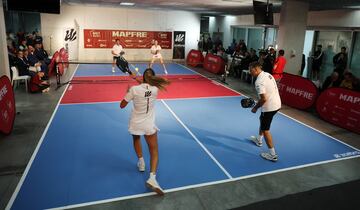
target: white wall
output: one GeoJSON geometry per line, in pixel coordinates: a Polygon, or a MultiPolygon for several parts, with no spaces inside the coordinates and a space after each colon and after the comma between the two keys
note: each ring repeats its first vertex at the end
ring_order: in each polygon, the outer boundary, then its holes
{"type": "Polygon", "coordinates": [[[5,25],[3,7],[1,3],[0,4],[0,52],[0,77],[4,75],[8,76],[10,80],[10,71],[9,67],[8,54],[6,38],[6,29],[5,25]]]}
{"type": "MultiPolygon", "coordinates": [[[[308,12],[307,25],[309,27],[353,27],[360,28],[360,10],[333,10],[329,11],[320,11],[308,12]]],[[[254,20],[253,15],[243,15],[239,16],[228,16],[210,17],[209,31],[210,33],[219,31],[224,33],[224,47],[226,48],[232,42],[231,26],[254,26],[254,20]]],[[[274,25],[278,26],[280,21],[280,14],[276,13],[274,16],[274,25]]]]}
{"type": "Polygon", "coordinates": [[[308,15],[308,26],[322,26],[343,27],[360,27],[360,10],[331,10],[329,11],[325,11],[309,12],[308,15]]]}
{"type": "MultiPolygon", "coordinates": [[[[75,27],[75,20],[79,25],[80,29],[79,56],[79,60],[100,61],[111,60],[111,49],[94,49],[84,48],[84,40],[83,29],[107,29],[130,30],[161,31],[186,31],[186,42],[185,44],[186,54],[192,49],[197,48],[197,42],[200,32],[200,15],[191,12],[179,11],[165,11],[155,10],[133,9],[117,8],[101,7],[79,6],[62,5],[60,15],[48,14],[41,14],[41,25],[45,48],[49,50],[51,45],[51,53],[63,46],[62,35],[63,37],[63,29],[67,27],[75,27]],[[50,44],[50,36],[52,37],[50,44]]],[[[128,49],[125,51],[127,60],[146,60],[150,59],[150,54],[148,49],[128,49]]],[[[172,59],[172,49],[162,51],[164,59],[172,59]]]]}

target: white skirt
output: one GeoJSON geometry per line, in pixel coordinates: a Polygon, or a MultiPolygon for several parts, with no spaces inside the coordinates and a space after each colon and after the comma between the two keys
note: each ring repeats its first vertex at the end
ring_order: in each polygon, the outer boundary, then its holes
{"type": "Polygon", "coordinates": [[[152,120],[146,120],[140,123],[132,123],[130,119],[129,127],[128,131],[133,135],[152,135],[156,133],[156,132],[160,130],[155,124],[152,120]]]}

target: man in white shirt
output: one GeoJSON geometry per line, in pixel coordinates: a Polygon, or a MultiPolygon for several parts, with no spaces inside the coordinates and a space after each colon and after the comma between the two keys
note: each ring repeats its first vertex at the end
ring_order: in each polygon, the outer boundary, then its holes
{"type": "Polygon", "coordinates": [[[162,46],[158,45],[158,41],[156,40],[154,40],[154,44],[151,48],[151,54],[153,55],[150,63],[150,68],[152,68],[152,66],[155,60],[159,59],[161,64],[163,65],[165,75],[166,74],[168,74],[161,54],[160,51],[161,51],[161,47],[162,46]]]}
{"type": "Polygon", "coordinates": [[[252,136],[251,139],[257,146],[261,147],[263,136],[269,149],[269,153],[265,152],[260,154],[264,159],[276,162],[278,159],[273,143],[272,138],[270,131],[270,126],[274,115],[278,112],[281,107],[281,101],[276,81],[272,75],[266,72],[262,71],[262,67],[260,63],[256,61],[250,64],[250,74],[254,77],[256,77],[255,86],[257,92],[259,96],[259,100],[256,104],[251,111],[255,114],[260,107],[261,109],[260,122],[259,137],[252,136]]]}
{"type": "Polygon", "coordinates": [[[118,39],[114,40],[116,41],[115,45],[113,47],[111,52],[113,56],[112,69],[113,74],[115,71],[115,64],[117,60],[121,55],[122,51],[123,53],[123,48],[120,43],[120,40],[118,39]]]}

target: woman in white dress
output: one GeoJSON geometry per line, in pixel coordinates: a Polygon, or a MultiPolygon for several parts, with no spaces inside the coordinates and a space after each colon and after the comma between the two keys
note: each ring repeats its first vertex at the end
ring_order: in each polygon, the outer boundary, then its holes
{"type": "Polygon", "coordinates": [[[158,45],[158,41],[156,40],[154,40],[154,44],[151,48],[152,59],[151,60],[150,64],[150,68],[152,68],[153,63],[157,60],[159,59],[164,69],[164,73],[167,74],[168,74],[166,67],[163,60],[162,56],[160,52],[161,51],[161,47],[162,46],[158,45]]]}
{"type": "Polygon", "coordinates": [[[165,194],[156,180],[156,173],[158,162],[158,154],[157,131],[159,130],[155,124],[155,114],[154,105],[156,101],[158,93],[158,90],[165,90],[165,88],[169,83],[169,81],[163,78],[155,76],[155,73],[150,67],[143,72],[143,81],[138,85],[131,87],[120,104],[120,108],[125,108],[130,101],[133,101],[133,107],[129,124],[129,131],[133,138],[134,148],[138,158],[138,162],[137,165],[140,172],[145,171],[145,162],[143,158],[141,142],[140,138],[143,134],[148,145],[150,154],[150,177],[146,182],[147,186],[160,195],[165,194]]]}

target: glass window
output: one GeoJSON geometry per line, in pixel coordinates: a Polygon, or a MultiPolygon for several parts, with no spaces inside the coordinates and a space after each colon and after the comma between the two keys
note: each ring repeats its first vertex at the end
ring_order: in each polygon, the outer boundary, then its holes
{"type": "Polygon", "coordinates": [[[353,53],[351,59],[350,70],[356,77],[360,78],[360,32],[356,32],[355,37],[354,35],[355,39],[354,46],[352,51],[353,53]]]}
{"type": "MultiPolygon", "coordinates": [[[[235,27],[233,31],[233,39],[237,40],[236,41],[237,44],[239,41],[240,40],[246,40],[246,30],[248,29],[244,28],[237,28],[235,27]]],[[[232,40],[231,41],[232,43],[232,40]]]]}
{"type": "Polygon", "coordinates": [[[352,33],[351,31],[319,31],[317,35],[316,44],[317,45],[322,45],[322,49],[324,53],[324,56],[320,72],[320,80],[323,82],[327,76],[328,76],[332,73],[334,69],[333,58],[341,49],[341,47],[346,47],[348,52],[351,45],[351,41],[352,33]]]}
{"type": "Polygon", "coordinates": [[[262,28],[249,28],[248,35],[248,40],[247,45],[248,49],[252,48],[258,51],[258,49],[262,49],[263,47],[264,42],[263,35],[264,29],[262,28]]]}

